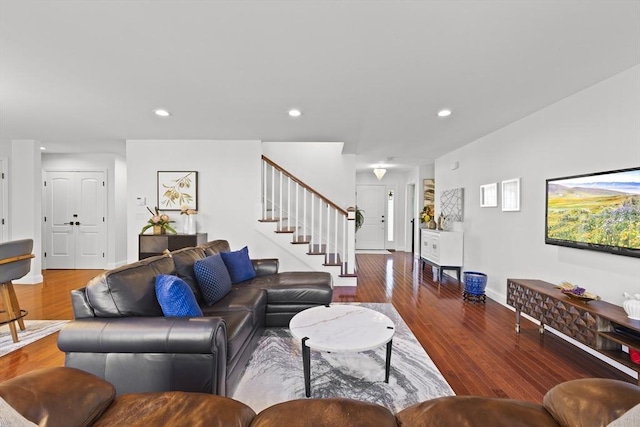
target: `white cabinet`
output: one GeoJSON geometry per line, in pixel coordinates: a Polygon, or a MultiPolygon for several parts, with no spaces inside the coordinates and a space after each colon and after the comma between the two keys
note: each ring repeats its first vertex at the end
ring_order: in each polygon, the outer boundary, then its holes
{"type": "Polygon", "coordinates": [[[439,268],[439,279],[442,280],[442,269],[452,269],[457,271],[458,280],[460,280],[460,271],[463,265],[463,233],[454,231],[441,231],[425,229],[421,229],[421,242],[420,255],[423,260],[439,268]]]}

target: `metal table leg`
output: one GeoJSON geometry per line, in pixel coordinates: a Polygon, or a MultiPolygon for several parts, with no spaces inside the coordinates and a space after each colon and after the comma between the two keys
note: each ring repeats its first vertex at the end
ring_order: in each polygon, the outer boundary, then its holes
{"type": "Polygon", "coordinates": [[[387,343],[386,348],[386,354],[385,375],[385,383],[389,383],[390,368],[390,364],[392,349],[392,340],[391,340],[387,343]]]}
{"type": "Polygon", "coordinates": [[[305,387],[305,393],[306,397],[310,397],[310,348],[306,345],[306,341],[310,338],[306,337],[302,339],[302,348],[303,364],[305,387]]]}

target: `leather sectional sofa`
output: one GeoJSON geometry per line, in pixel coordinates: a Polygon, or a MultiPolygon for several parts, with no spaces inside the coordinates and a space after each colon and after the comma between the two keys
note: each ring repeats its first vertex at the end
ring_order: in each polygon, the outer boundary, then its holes
{"type": "Polygon", "coordinates": [[[73,368],[55,367],[27,373],[0,384],[0,398],[5,400],[10,408],[0,408],[0,425],[33,426],[37,424],[42,427],[111,426],[139,426],[310,427],[433,427],[437,426],[474,427],[514,427],[593,427],[598,426],[627,427],[640,425],[640,387],[622,381],[607,379],[580,379],[559,384],[547,392],[541,404],[509,399],[469,396],[453,396],[424,401],[394,414],[378,404],[342,398],[306,399],[294,400],[274,405],[257,414],[245,404],[226,397],[200,393],[178,392],[133,393],[116,396],[112,385],[98,377],[73,368]]]}
{"type": "Polygon", "coordinates": [[[330,303],[332,298],[332,276],[324,272],[278,272],[278,259],[250,260],[257,277],[231,286],[230,292],[212,306],[205,304],[192,267],[196,261],[217,253],[230,251],[227,240],[216,240],[205,244],[146,259],[105,272],[91,280],[85,287],[72,291],[72,303],[75,319],[63,327],[58,338],[58,347],[66,353],[65,365],[86,371],[105,379],[115,386],[117,394],[159,391],[184,391],[228,395],[235,387],[265,327],[286,326],[293,315],[306,308],[330,303]],[[178,276],[190,286],[204,317],[165,317],[156,296],[155,279],[158,274],[178,276]]]}

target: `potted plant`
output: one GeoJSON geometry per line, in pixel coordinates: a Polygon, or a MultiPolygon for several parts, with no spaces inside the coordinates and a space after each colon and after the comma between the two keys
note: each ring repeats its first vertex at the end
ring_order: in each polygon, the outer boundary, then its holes
{"type": "Polygon", "coordinates": [[[167,229],[168,230],[176,235],[176,230],[171,227],[170,223],[176,222],[172,220],[171,221],[168,215],[164,214],[160,214],[158,207],[155,207],[155,213],[147,207],[147,209],[152,215],[147,224],[141,230],[140,234],[142,234],[149,228],[153,227],[154,234],[165,234],[167,229]]]}
{"type": "Polygon", "coordinates": [[[364,222],[364,211],[356,206],[355,213],[355,231],[357,232],[362,226],[364,222]]]}

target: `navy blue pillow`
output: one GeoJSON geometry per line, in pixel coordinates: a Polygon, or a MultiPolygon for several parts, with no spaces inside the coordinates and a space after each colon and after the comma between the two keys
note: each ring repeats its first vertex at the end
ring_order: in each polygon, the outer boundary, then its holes
{"type": "Polygon", "coordinates": [[[233,283],[239,283],[256,277],[256,274],[248,254],[248,249],[246,246],[239,251],[231,252],[221,252],[220,254],[226,266],[233,283]]]}
{"type": "Polygon", "coordinates": [[[155,288],[157,299],[165,316],[194,317],[202,317],[203,313],[196,301],[195,296],[189,285],[177,276],[167,275],[157,275],[156,278],[155,288]]]}
{"type": "Polygon", "coordinates": [[[226,266],[220,254],[216,254],[194,262],[193,268],[196,278],[205,302],[210,306],[224,297],[231,289],[232,281],[226,266]]]}

